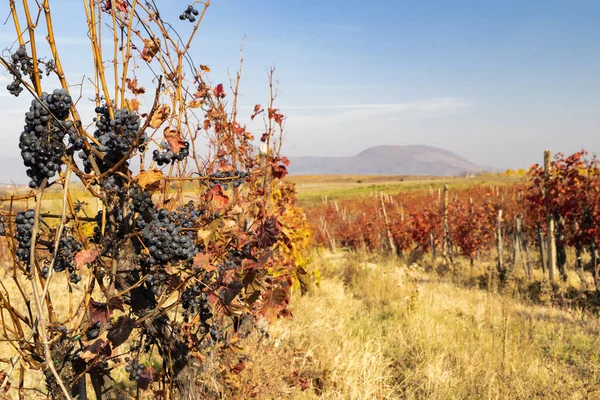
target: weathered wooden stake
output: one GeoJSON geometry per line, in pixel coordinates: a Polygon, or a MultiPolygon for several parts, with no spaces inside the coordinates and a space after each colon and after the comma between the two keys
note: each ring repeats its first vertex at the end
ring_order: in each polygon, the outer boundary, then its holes
{"type": "MultiPolygon", "coordinates": [[[[547,229],[548,229],[546,238],[548,243],[547,247],[548,253],[548,268],[550,281],[553,282],[557,274],[557,253],[555,235],[555,221],[551,214],[549,209],[546,209],[546,215],[547,229]]],[[[547,149],[544,153],[544,168],[546,180],[546,185],[550,177],[550,169],[551,151],[547,149]]],[[[545,188],[545,195],[549,197],[549,192],[547,186],[545,188]]]]}

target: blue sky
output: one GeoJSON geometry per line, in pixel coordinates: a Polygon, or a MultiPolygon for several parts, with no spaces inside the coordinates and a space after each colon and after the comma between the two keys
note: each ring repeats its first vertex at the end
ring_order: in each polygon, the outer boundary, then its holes
{"type": "MultiPolygon", "coordinates": [[[[288,117],[285,152],[290,155],[352,155],[369,146],[387,144],[424,144],[442,147],[458,153],[479,164],[494,167],[525,167],[540,160],[544,148],[571,153],[582,148],[598,153],[600,148],[600,1],[507,1],[416,1],[336,1],[330,0],[274,1],[213,0],[193,48],[194,60],[210,66],[212,83],[227,81],[227,73],[234,75],[237,68],[240,44],[245,35],[242,107],[266,102],[267,88],[266,70],[274,64],[280,85],[278,104],[288,117]]],[[[56,29],[66,69],[73,83],[91,71],[90,53],[86,38],[85,18],[81,1],[52,0],[56,29]]],[[[4,123],[0,138],[8,144],[0,149],[0,155],[14,155],[26,99],[15,101],[2,90],[0,100],[4,123]]],[[[157,0],[165,16],[185,31],[190,25],[176,19],[188,2],[157,0]]],[[[0,28],[0,49],[10,47],[14,35],[10,22],[0,28]]],[[[8,15],[8,2],[0,6],[0,19],[8,15]]]]}

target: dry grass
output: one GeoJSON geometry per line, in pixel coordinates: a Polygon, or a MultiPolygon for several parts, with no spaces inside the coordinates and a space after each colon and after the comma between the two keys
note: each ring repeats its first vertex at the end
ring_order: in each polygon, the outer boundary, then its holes
{"type": "Polygon", "coordinates": [[[408,268],[392,261],[368,260],[352,257],[333,257],[325,255],[315,262],[324,276],[321,287],[308,296],[293,298],[294,320],[280,321],[270,328],[270,338],[248,348],[252,360],[236,380],[240,387],[251,388],[250,392],[233,391],[231,398],[250,393],[259,398],[389,399],[394,398],[463,399],[599,398],[600,394],[600,349],[597,342],[600,325],[598,318],[582,312],[532,305],[520,300],[472,288],[461,287],[416,268],[408,268]]]}

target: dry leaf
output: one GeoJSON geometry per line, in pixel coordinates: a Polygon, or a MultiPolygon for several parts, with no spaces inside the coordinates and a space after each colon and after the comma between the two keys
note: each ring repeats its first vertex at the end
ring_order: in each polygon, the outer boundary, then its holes
{"type": "Polygon", "coordinates": [[[203,104],[203,100],[194,100],[189,103],[188,102],[188,107],[193,108],[200,108],[203,104]]]}
{"type": "Polygon", "coordinates": [[[209,242],[215,238],[222,219],[216,219],[205,226],[199,230],[197,236],[200,241],[202,241],[205,247],[208,247],[209,242]]]}
{"type": "Polygon", "coordinates": [[[224,89],[223,84],[218,84],[213,90],[214,95],[219,98],[224,98],[226,95],[224,89]]]}
{"type": "Polygon", "coordinates": [[[144,87],[139,87],[138,84],[137,78],[132,79],[128,78],[126,79],[127,87],[134,95],[143,94],[147,91],[144,87]]]}
{"type": "Polygon", "coordinates": [[[198,253],[195,257],[193,262],[193,266],[196,267],[200,268],[208,272],[216,271],[217,269],[215,266],[210,263],[210,255],[202,253],[198,253]]]}
{"type": "Polygon", "coordinates": [[[92,262],[96,259],[98,255],[98,251],[89,249],[87,250],[83,250],[79,252],[75,255],[75,261],[76,267],[79,271],[82,267],[92,262]]]}
{"type": "Polygon", "coordinates": [[[176,128],[168,127],[163,131],[164,136],[174,154],[178,154],[184,146],[184,142],[181,137],[179,132],[176,128]]]}
{"type": "Polygon", "coordinates": [[[200,65],[200,68],[203,72],[210,73],[211,71],[209,67],[205,65],[200,65]]]}
{"type": "Polygon", "coordinates": [[[135,179],[141,187],[151,192],[153,192],[159,189],[161,185],[162,181],[164,177],[163,173],[157,169],[147,171],[143,171],[135,177],[135,179]]]}
{"type": "Polygon", "coordinates": [[[141,54],[142,59],[148,62],[151,62],[158,52],[160,48],[160,42],[158,38],[149,38],[144,40],[144,48],[141,54]]]}
{"type": "Polygon", "coordinates": [[[166,104],[162,105],[156,110],[152,116],[149,124],[152,128],[156,129],[160,127],[168,118],[171,112],[170,106],[166,104]]]}

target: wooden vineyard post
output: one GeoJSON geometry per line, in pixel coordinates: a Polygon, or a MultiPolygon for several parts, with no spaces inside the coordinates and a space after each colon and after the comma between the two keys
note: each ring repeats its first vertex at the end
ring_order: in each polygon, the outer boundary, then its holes
{"type": "MultiPolygon", "coordinates": [[[[557,253],[555,235],[555,223],[554,219],[551,215],[549,210],[547,207],[546,212],[547,231],[546,240],[547,238],[548,264],[549,278],[552,283],[555,279],[557,268],[557,253]]],[[[546,186],[550,177],[550,167],[551,151],[547,149],[544,153],[544,167],[546,182],[546,186]]],[[[549,191],[547,185],[545,188],[545,195],[549,197],[549,191]]]]}
{"type": "Polygon", "coordinates": [[[392,254],[397,254],[397,250],[393,240],[393,237],[390,228],[386,210],[385,205],[383,200],[383,196],[381,196],[380,199],[383,217],[385,225],[388,242],[389,249],[392,254]]]}
{"type": "Polygon", "coordinates": [[[538,240],[539,248],[540,252],[540,256],[542,267],[543,274],[545,275],[547,270],[546,246],[541,226],[539,224],[537,228],[538,240]]]}
{"type": "Polygon", "coordinates": [[[448,264],[449,252],[449,240],[448,235],[449,237],[448,216],[448,186],[444,185],[443,210],[443,216],[442,239],[442,256],[445,264],[448,264]]]}
{"type": "Polygon", "coordinates": [[[497,269],[500,275],[504,274],[503,253],[503,248],[502,225],[502,218],[503,212],[501,208],[498,212],[497,223],[497,230],[496,234],[497,238],[497,250],[498,260],[497,269]]]}

